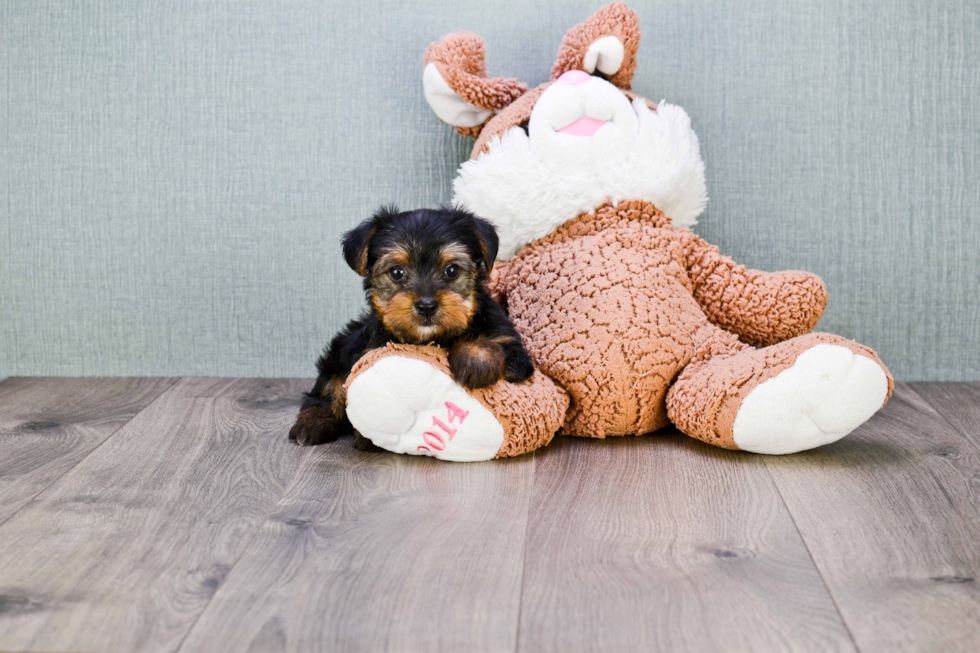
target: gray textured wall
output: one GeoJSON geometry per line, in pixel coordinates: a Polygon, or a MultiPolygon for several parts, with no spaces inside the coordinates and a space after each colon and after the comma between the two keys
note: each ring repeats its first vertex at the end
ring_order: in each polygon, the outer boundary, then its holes
{"type": "MultiPolygon", "coordinates": [[[[599,2],[299,2],[268,0],[193,2],[0,0],[0,374],[313,375],[312,358],[337,328],[361,308],[358,280],[339,257],[338,237],[383,201],[411,207],[448,201],[454,169],[468,154],[471,144],[436,121],[421,96],[421,55],[427,43],[450,31],[468,29],[487,38],[489,70],[536,84],[546,79],[563,32],[598,8],[599,2]]],[[[741,262],[761,269],[804,268],[824,276],[832,299],[820,327],[874,346],[899,378],[910,380],[979,380],[980,362],[980,8],[976,0],[864,2],[634,0],[644,32],[634,89],[655,100],[666,98],[687,108],[701,139],[711,202],[696,231],[741,262]]]]}

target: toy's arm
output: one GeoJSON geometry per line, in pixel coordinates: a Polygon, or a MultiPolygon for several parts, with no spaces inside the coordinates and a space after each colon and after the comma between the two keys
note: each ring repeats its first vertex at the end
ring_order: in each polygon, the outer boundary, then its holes
{"type": "Polygon", "coordinates": [[[749,269],[720,254],[717,248],[692,235],[687,256],[687,272],[694,285],[694,296],[710,321],[717,326],[739,335],[741,340],[755,346],[767,346],[810,332],[814,327],[825,309],[828,297],[825,284],[816,274],[799,271],[784,271],[770,273],[749,269]]]}

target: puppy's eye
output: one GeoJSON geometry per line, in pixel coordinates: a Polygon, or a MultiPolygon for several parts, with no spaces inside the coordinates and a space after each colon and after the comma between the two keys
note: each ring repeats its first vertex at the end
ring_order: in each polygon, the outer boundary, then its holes
{"type": "Polygon", "coordinates": [[[406,274],[404,269],[400,267],[394,267],[389,270],[388,274],[391,280],[395,282],[400,282],[404,280],[406,274]]]}
{"type": "Polygon", "coordinates": [[[460,269],[456,264],[449,264],[445,269],[444,273],[447,278],[451,279],[455,279],[459,275],[460,269]]]}

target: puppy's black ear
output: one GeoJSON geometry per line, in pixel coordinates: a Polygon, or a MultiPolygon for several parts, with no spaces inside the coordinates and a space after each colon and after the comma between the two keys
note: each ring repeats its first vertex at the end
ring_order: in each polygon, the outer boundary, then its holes
{"type": "Polygon", "coordinates": [[[342,240],[343,254],[348,266],[362,276],[366,276],[367,270],[368,249],[372,235],[376,230],[373,218],[365,221],[352,230],[345,233],[342,240]]]}
{"type": "Polygon", "coordinates": [[[399,213],[397,207],[393,205],[383,206],[371,217],[343,235],[342,241],[343,255],[349,267],[362,276],[366,276],[368,272],[368,254],[371,239],[377,230],[399,213]]]}
{"type": "Polygon", "coordinates": [[[472,215],[473,229],[478,236],[480,243],[481,256],[488,274],[492,270],[497,254],[499,246],[499,239],[494,227],[489,221],[472,215]]]}

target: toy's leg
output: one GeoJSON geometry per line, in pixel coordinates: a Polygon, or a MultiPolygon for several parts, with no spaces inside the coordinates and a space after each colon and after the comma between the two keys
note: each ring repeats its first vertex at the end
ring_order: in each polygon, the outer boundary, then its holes
{"type": "Polygon", "coordinates": [[[746,348],[732,354],[697,360],[686,367],[667,395],[668,414],[674,425],[687,434],[720,447],[770,454],[792,453],[817,447],[840,439],[871,417],[890,396],[893,383],[887,370],[872,350],[838,336],[812,333],[761,349],[746,348]]]}
{"type": "Polygon", "coordinates": [[[369,353],[356,364],[347,380],[347,416],[360,434],[382,448],[393,452],[429,456],[452,461],[477,461],[518,455],[546,445],[562,425],[568,405],[567,394],[538,371],[521,385],[501,381],[491,387],[469,392],[452,379],[445,350],[434,347],[390,345],[369,353]]]}

